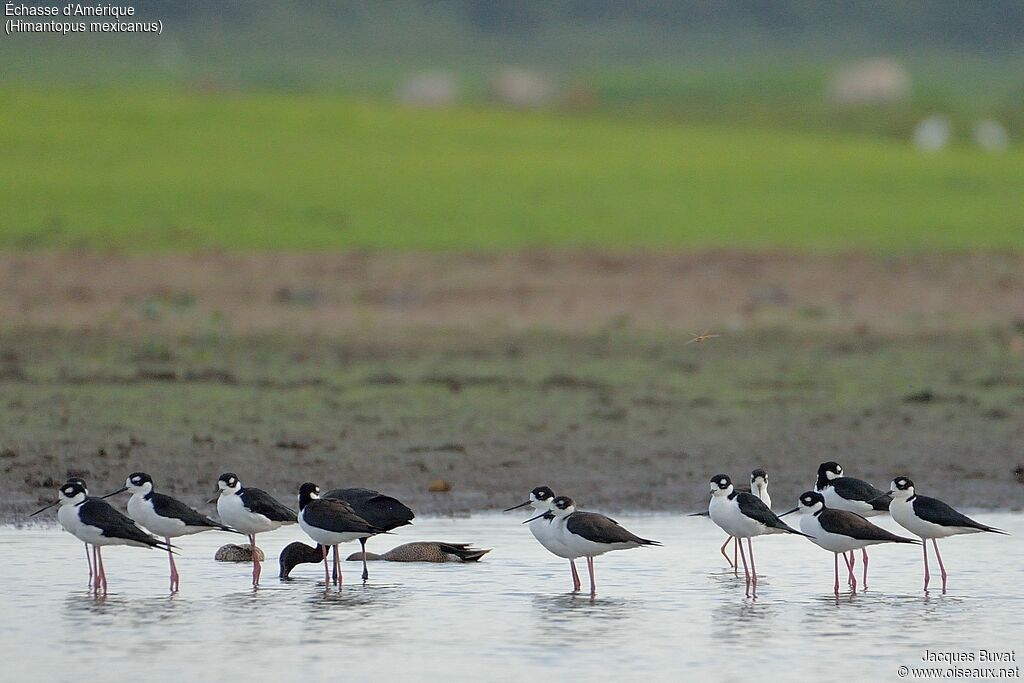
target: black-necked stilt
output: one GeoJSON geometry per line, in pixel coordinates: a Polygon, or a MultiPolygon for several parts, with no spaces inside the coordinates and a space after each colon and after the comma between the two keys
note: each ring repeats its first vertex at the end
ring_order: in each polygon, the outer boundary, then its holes
{"type": "Polygon", "coordinates": [[[596,584],[593,558],[614,550],[623,550],[646,546],[661,546],[660,542],[642,538],[625,529],[614,520],[598,513],[578,511],[572,498],[565,496],[556,496],[553,501],[551,509],[544,512],[537,517],[552,516],[555,532],[559,541],[574,558],[586,557],[590,580],[590,596],[596,596],[596,584]]]}
{"type": "MultiPolygon", "coordinates": [[[[771,508],[771,499],[768,490],[768,476],[767,471],[761,468],[753,469],[750,476],[750,485],[749,489],[736,489],[742,492],[749,492],[764,502],[767,507],[771,508]]],[[[738,572],[738,567],[737,550],[740,543],[739,539],[732,537],[728,537],[720,549],[721,554],[725,557],[731,568],[738,572]],[[733,543],[733,557],[730,559],[726,551],[730,541],[733,543]]]]}
{"type": "MultiPolygon", "coordinates": [[[[801,511],[800,528],[817,546],[835,553],[835,580],[834,591],[837,596],[839,592],[839,570],[838,559],[840,554],[845,554],[854,550],[881,543],[903,543],[916,544],[915,540],[898,536],[869,522],[866,518],[856,513],[828,508],[824,496],[819,492],[809,491],[802,494],[799,499],[799,506],[788,513],[801,511]]],[[[846,562],[848,570],[850,590],[855,594],[857,585],[852,563],[846,562]]]]}
{"type": "Polygon", "coordinates": [[[257,548],[255,538],[256,534],[273,530],[283,525],[295,523],[297,519],[295,512],[278,501],[261,489],[243,486],[236,474],[226,473],[220,476],[217,483],[220,497],[216,498],[218,513],[223,523],[239,531],[248,535],[250,544],[253,549],[253,586],[258,586],[261,570],[261,564],[255,551],[257,548]]]}
{"type": "MultiPolygon", "coordinates": [[[[94,571],[93,563],[90,551],[89,543],[84,544],[88,567],[89,572],[88,577],[88,585],[91,587],[93,583],[94,571]]],[[[69,477],[65,484],[75,483],[79,484],[88,496],[88,490],[84,479],[77,477],[69,477]]],[[[59,505],[59,500],[46,506],[30,514],[29,517],[34,516],[54,507],[59,505]]],[[[70,529],[64,523],[58,513],[58,520],[61,525],[67,532],[72,533],[70,529]]]]}
{"type": "Polygon", "coordinates": [[[942,584],[942,592],[946,593],[947,577],[937,543],[937,539],[955,535],[987,532],[1001,534],[1007,534],[1002,530],[982,524],[962,514],[941,500],[916,494],[913,481],[901,475],[891,482],[891,489],[888,493],[893,497],[889,508],[892,518],[906,530],[921,538],[923,549],[924,571],[924,589],[927,593],[930,577],[926,541],[931,538],[940,569],[942,584]]]}
{"type": "MultiPolygon", "coordinates": [[[[490,549],[473,548],[471,544],[465,543],[423,542],[413,542],[400,545],[382,554],[367,553],[365,558],[371,561],[438,563],[467,563],[479,561],[490,549]]],[[[358,552],[350,555],[345,561],[360,561],[365,553],[358,552]]]]}
{"type": "MultiPolygon", "coordinates": [[[[554,515],[545,515],[541,514],[528,520],[528,526],[535,539],[546,549],[557,556],[569,560],[574,590],[579,592],[581,585],[581,581],[574,561],[577,556],[560,541],[561,534],[554,523],[554,515]]],[[[503,510],[507,512],[530,505],[534,510],[541,513],[552,510],[555,495],[551,488],[544,486],[538,486],[531,491],[527,501],[503,510]]]]}
{"type": "MultiPolygon", "coordinates": [[[[358,516],[364,519],[371,525],[388,532],[402,526],[411,524],[415,516],[412,510],[397,499],[374,490],[362,488],[341,488],[328,491],[321,498],[342,500],[350,505],[358,516]]],[[[366,556],[366,546],[368,535],[359,538],[363,555],[366,556]]],[[[368,580],[368,570],[364,560],[362,581],[368,580]]]]}
{"type": "Polygon", "coordinates": [[[790,527],[771,511],[769,507],[753,494],[736,491],[729,477],[723,474],[717,474],[710,479],[711,497],[709,503],[709,513],[712,520],[730,536],[739,539],[740,556],[745,572],[747,595],[751,595],[751,586],[756,597],[757,575],[752,546],[752,537],[767,534],[787,533],[805,535],[790,527]],[[747,546],[750,556],[750,566],[748,567],[742,544],[742,539],[747,539],[747,546]]]}
{"type": "MultiPolygon", "coordinates": [[[[820,463],[814,490],[822,494],[826,506],[831,509],[853,512],[865,517],[870,517],[886,513],[891,499],[885,492],[862,480],[843,476],[843,468],[835,461],[820,463]]],[[[863,589],[867,590],[868,556],[866,549],[862,549],[863,571],[863,589]]],[[[852,567],[855,563],[855,555],[851,550],[845,562],[852,567]]]]}
{"type": "Polygon", "coordinates": [[[107,545],[124,545],[149,548],[169,549],[173,546],[153,537],[140,528],[130,519],[99,498],[89,497],[84,486],[76,481],[63,484],[58,493],[59,510],[57,515],[63,526],[80,540],[93,546],[94,583],[93,591],[107,593],[107,582],[100,548],[107,545]]]}
{"type": "Polygon", "coordinates": [[[322,555],[325,573],[325,588],[329,591],[332,577],[327,564],[328,546],[333,549],[335,583],[340,587],[343,581],[338,552],[339,544],[386,532],[382,529],[374,526],[355,513],[351,505],[342,500],[321,498],[319,488],[316,484],[308,482],[301,485],[298,496],[299,508],[298,521],[300,526],[306,534],[322,547],[322,555]]]}
{"type": "MultiPolygon", "coordinates": [[[[136,523],[155,535],[164,538],[169,547],[172,538],[213,530],[219,530],[236,533],[240,533],[203,515],[184,503],[170,496],[154,491],[154,484],[151,476],[143,472],[133,472],[126,478],[125,486],[103,497],[107,498],[129,490],[132,494],[127,505],[128,514],[136,523]]],[[[179,577],[172,553],[168,550],[170,570],[170,590],[175,593],[179,588],[179,577]]]]}

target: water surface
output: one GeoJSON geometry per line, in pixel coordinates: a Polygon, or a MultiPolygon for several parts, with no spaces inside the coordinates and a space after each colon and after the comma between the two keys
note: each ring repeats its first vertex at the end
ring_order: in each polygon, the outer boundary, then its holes
{"type": "Polygon", "coordinates": [[[631,531],[663,541],[664,547],[611,553],[596,560],[599,596],[572,595],[568,566],[541,549],[514,513],[458,519],[427,518],[369,545],[378,552],[411,540],[470,542],[495,549],[478,564],[431,565],[372,562],[370,583],[361,585],[357,563],[345,563],[347,583],[340,594],[324,591],[322,565],[300,565],[286,583],[277,579],[277,552],[290,541],[305,538],[296,526],[259,537],[268,557],[259,591],[250,590],[250,565],[213,562],[215,548],[238,538],[216,531],[180,540],[181,593],[168,596],[166,554],[131,548],[108,548],[104,554],[111,593],[100,600],[88,595],[83,545],[56,528],[0,528],[0,659],[2,680],[90,680],[144,676],[148,680],[239,680],[248,671],[254,681],[343,675],[357,681],[388,675],[402,679],[435,677],[450,680],[523,680],[559,676],[595,680],[644,677],[739,681],[755,674],[768,681],[810,676],[818,680],[896,680],[899,665],[918,666],[925,651],[1015,650],[1023,656],[1021,573],[1024,515],[980,512],[978,518],[1012,532],[1013,536],[978,535],[949,539],[941,545],[950,578],[949,594],[922,594],[920,549],[885,545],[872,551],[870,590],[864,594],[832,596],[832,555],[797,537],[773,537],[754,540],[761,580],[758,598],[750,600],[717,551],[724,536],[706,519],[664,515],[616,515],[631,531]]]}

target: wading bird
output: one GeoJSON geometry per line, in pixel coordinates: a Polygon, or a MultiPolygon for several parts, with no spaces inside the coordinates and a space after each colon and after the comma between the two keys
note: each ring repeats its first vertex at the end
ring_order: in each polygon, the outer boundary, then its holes
{"type": "Polygon", "coordinates": [[[615,550],[630,549],[643,546],[661,546],[660,542],[642,538],[625,529],[614,520],[598,513],[577,511],[574,500],[566,496],[558,496],[553,500],[552,508],[523,523],[528,523],[539,517],[552,516],[558,539],[571,555],[571,559],[586,557],[590,580],[590,594],[593,598],[596,594],[596,585],[594,565],[594,557],[615,550]]]}
{"type": "MultiPolygon", "coordinates": [[[[898,536],[871,523],[861,515],[847,511],[831,509],[826,506],[824,496],[817,492],[809,491],[800,495],[798,507],[786,513],[801,512],[800,528],[817,546],[835,553],[835,576],[834,593],[839,595],[839,555],[871,545],[890,542],[895,543],[918,544],[915,540],[898,536]]],[[[857,584],[853,566],[847,562],[848,578],[852,593],[856,593],[857,584]]]]}
{"type": "MultiPolygon", "coordinates": [[[[569,561],[570,565],[574,591],[579,591],[581,587],[581,582],[575,563],[576,555],[560,541],[561,534],[554,523],[554,515],[539,514],[528,521],[529,529],[537,541],[546,549],[553,554],[569,561]]],[[[538,486],[531,491],[527,501],[503,510],[507,512],[527,506],[531,506],[534,511],[541,513],[552,510],[555,497],[553,490],[546,486],[538,486]]]]}
{"type": "MultiPolygon", "coordinates": [[[[395,498],[382,494],[378,491],[362,488],[341,488],[328,491],[321,498],[341,500],[349,504],[357,515],[365,520],[372,526],[387,532],[402,526],[411,524],[415,516],[411,509],[395,498]]],[[[359,537],[362,552],[364,556],[362,580],[367,581],[369,577],[366,562],[366,542],[370,535],[359,537]]]]}
{"type": "Polygon", "coordinates": [[[787,533],[807,536],[790,527],[771,511],[764,502],[752,494],[736,491],[729,477],[723,474],[716,474],[710,480],[711,497],[709,503],[709,513],[712,520],[730,536],[739,539],[740,557],[745,570],[746,590],[747,596],[756,596],[757,580],[756,566],[752,546],[752,537],[767,534],[787,533]],[[749,567],[743,550],[742,539],[747,539],[747,547],[750,557],[749,567]]]}
{"type": "Polygon", "coordinates": [[[331,575],[327,564],[328,547],[333,548],[334,574],[334,582],[339,588],[343,581],[338,550],[339,544],[386,532],[372,525],[355,513],[351,505],[341,500],[321,498],[319,488],[316,484],[308,482],[301,485],[298,496],[299,504],[298,522],[303,531],[321,547],[325,573],[325,588],[329,590],[331,583],[331,575]]]}
{"type": "Polygon", "coordinates": [[[273,530],[283,525],[296,523],[297,519],[295,512],[285,506],[261,489],[243,486],[235,473],[225,473],[220,476],[217,482],[219,496],[215,499],[220,518],[227,525],[247,535],[252,549],[253,572],[252,577],[252,586],[258,586],[261,572],[261,565],[255,539],[256,534],[273,530]]]}
{"type": "MultiPolygon", "coordinates": [[[[853,512],[864,517],[870,517],[887,513],[891,496],[862,480],[843,476],[843,469],[835,460],[819,464],[815,486],[815,490],[823,495],[826,506],[831,509],[853,512]]],[[[868,565],[869,561],[866,549],[862,549],[863,571],[862,589],[867,590],[868,565]]],[[[843,557],[852,573],[855,563],[855,553],[851,551],[843,557]]]]}
{"type": "Polygon", "coordinates": [[[1003,530],[982,524],[962,514],[941,500],[916,494],[914,482],[903,475],[892,480],[888,494],[893,497],[889,508],[892,518],[901,526],[921,539],[923,550],[924,574],[924,592],[928,591],[930,577],[928,561],[927,540],[931,539],[939,565],[942,581],[942,592],[946,593],[947,575],[937,543],[937,539],[962,534],[987,533],[1008,534],[1003,530]]]}
{"type": "Polygon", "coordinates": [[[143,472],[133,472],[126,478],[125,486],[103,497],[108,498],[126,491],[132,492],[126,507],[130,518],[150,532],[159,537],[163,537],[168,546],[168,556],[170,568],[170,590],[175,593],[179,588],[179,576],[170,547],[170,539],[212,530],[240,533],[203,515],[184,503],[170,496],[154,491],[154,484],[151,476],[143,472]]]}

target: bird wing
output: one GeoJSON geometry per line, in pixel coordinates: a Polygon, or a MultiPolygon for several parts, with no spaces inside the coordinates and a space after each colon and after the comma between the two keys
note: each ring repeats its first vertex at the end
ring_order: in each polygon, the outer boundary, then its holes
{"type": "Polygon", "coordinates": [[[1005,533],[998,529],[979,523],[956,510],[941,500],[924,496],[916,495],[912,501],[914,513],[923,520],[945,527],[963,527],[999,533],[1005,533]]]}
{"type": "Polygon", "coordinates": [[[338,533],[349,532],[372,534],[380,533],[384,530],[374,526],[355,513],[351,505],[342,500],[321,498],[308,503],[302,512],[307,523],[319,528],[338,533]]]}
{"type": "Polygon", "coordinates": [[[295,512],[275,499],[269,494],[261,489],[245,487],[240,494],[245,507],[255,513],[263,515],[272,521],[281,522],[297,522],[297,517],[295,512]]]}
{"type": "Polygon", "coordinates": [[[390,530],[410,523],[415,516],[412,510],[398,500],[374,490],[362,488],[341,488],[332,490],[322,495],[322,499],[333,499],[342,500],[350,504],[356,513],[375,526],[386,530],[390,530]]]}
{"type": "Polygon", "coordinates": [[[203,515],[183,502],[164,494],[153,492],[148,498],[157,514],[163,517],[179,519],[187,526],[199,527],[226,528],[220,524],[203,515]]]}
{"type": "Polygon", "coordinates": [[[840,477],[832,480],[831,484],[839,496],[845,499],[870,503],[875,510],[887,510],[892,500],[892,496],[863,480],[847,477],[840,477]]]}
{"type": "Polygon", "coordinates": [[[642,538],[625,529],[614,520],[598,513],[577,511],[569,515],[566,522],[567,528],[570,532],[593,542],[609,544],[614,543],[627,543],[631,542],[643,545],[661,545],[657,542],[642,538]]]}
{"type": "Polygon", "coordinates": [[[825,531],[850,537],[859,540],[905,543],[918,543],[915,540],[899,536],[873,524],[860,515],[847,511],[826,508],[818,516],[819,523],[825,531]]]}
{"type": "Polygon", "coordinates": [[[101,533],[104,537],[130,540],[156,547],[162,544],[155,538],[143,530],[132,520],[104,501],[97,498],[89,498],[79,506],[79,517],[83,524],[101,529],[101,533]]]}
{"type": "Polygon", "coordinates": [[[736,498],[740,511],[743,515],[760,523],[768,527],[782,530],[791,533],[802,534],[789,526],[784,522],[762,501],[752,494],[740,492],[736,494],[736,498]]]}

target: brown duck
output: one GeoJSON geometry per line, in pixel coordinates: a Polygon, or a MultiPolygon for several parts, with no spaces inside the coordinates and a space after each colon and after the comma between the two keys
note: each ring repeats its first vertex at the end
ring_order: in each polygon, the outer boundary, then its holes
{"type": "MultiPolygon", "coordinates": [[[[479,549],[465,543],[425,542],[414,542],[401,545],[383,554],[366,553],[366,561],[421,562],[435,563],[458,562],[475,562],[482,558],[491,549],[479,549]]],[[[288,578],[291,570],[298,564],[307,563],[318,563],[322,561],[322,550],[299,542],[293,542],[284,548],[280,556],[280,578],[288,578]]],[[[362,561],[364,553],[358,552],[348,556],[347,561],[362,561]]]]}

